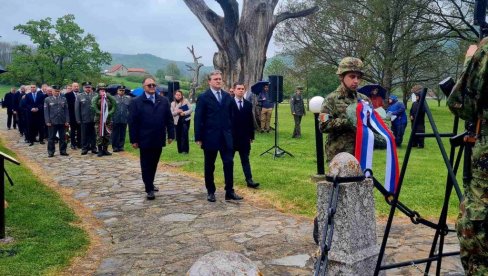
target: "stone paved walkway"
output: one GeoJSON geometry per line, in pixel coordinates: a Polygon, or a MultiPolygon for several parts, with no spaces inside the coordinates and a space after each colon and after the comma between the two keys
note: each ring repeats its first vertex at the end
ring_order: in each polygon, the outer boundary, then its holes
{"type": "MultiPolygon", "coordinates": [[[[121,275],[184,275],[195,261],[202,255],[217,250],[228,250],[242,253],[256,263],[265,275],[311,275],[313,263],[311,256],[317,250],[311,237],[312,223],[310,219],[281,213],[273,209],[258,207],[250,200],[245,200],[241,203],[224,202],[222,191],[218,192],[216,204],[207,202],[203,180],[160,167],[156,176],[156,185],[160,188],[155,201],[146,201],[143,189],[138,159],[126,153],[99,158],[92,154],[81,156],[79,151],[69,151],[70,157],[62,157],[57,154],[52,158],[48,158],[45,145],[28,146],[19,135],[17,130],[5,130],[5,113],[3,109],[0,115],[0,135],[6,146],[16,152],[22,162],[32,168],[35,173],[41,175],[42,180],[61,194],[82,219],[92,239],[92,245],[87,256],[74,262],[66,274],[121,275]]],[[[389,262],[421,257],[428,253],[432,231],[422,227],[413,227],[410,223],[394,224],[387,251],[389,262]],[[412,235],[417,235],[412,239],[406,239],[412,235]]],[[[458,257],[445,258],[443,272],[455,275],[462,271],[458,257]]],[[[421,275],[422,266],[410,267],[388,271],[387,275],[421,275]]],[[[449,250],[457,248],[457,239],[453,234],[446,244],[449,250]]],[[[383,231],[383,223],[378,224],[379,233],[383,231]]]]}

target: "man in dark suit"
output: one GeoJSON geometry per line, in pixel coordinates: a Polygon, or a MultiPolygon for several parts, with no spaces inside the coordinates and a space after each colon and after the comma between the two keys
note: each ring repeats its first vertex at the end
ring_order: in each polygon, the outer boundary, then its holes
{"type": "Polygon", "coordinates": [[[129,106],[129,130],[130,142],[135,149],[139,148],[140,152],[140,160],[142,176],[148,200],[154,200],[155,196],[154,192],[160,190],[154,184],[154,180],[159,159],[163,148],[166,144],[166,134],[169,145],[174,138],[174,123],[168,99],[155,93],[156,89],[155,80],[151,77],[144,79],[143,84],[144,93],[138,97],[132,100],[129,106]]]}
{"type": "Polygon", "coordinates": [[[7,109],[7,126],[8,130],[10,130],[13,122],[13,128],[16,129],[17,125],[17,117],[15,113],[14,114],[15,106],[15,95],[16,91],[15,87],[12,87],[10,92],[5,95],[3,103],[4,105],[7,109]]]}
{"type": "Polygon", "coordinates": [[[243,83],[236,82],[233,86],[235,98],[234,99],[232,122],[232,128],[234,151],[234,156],[236,151],[239,152],[243,172],[246,179],[247,186],[251,188],[257,188],[260,184],[254,182],[252,177],[251,168],[249,160],[251,145],[254,139],[254,128],[252,108],[252,103],[244,99],[245,87],[243,83]]]}
{"type": "Polygon", "coordinates": [[[76,120],[75,105],[76,99],[80,93],[79,89],[79,85],[76,81],[70,85],[71,89],[66,92],[65,96],[67,100],[69,114],[70,136],[71,148],[75,150],[81,146],[81,135],[80,124],[78,124],[76,120]]]}
{"type": "Polygon", "coordinates": [[[44,144],[44,132],[45,126],[43,110],[44,110],[44,101],[45,95],[41,91],[37,91],[35,84],[31,84],[31,93],[25,95],[25,105],[28,112],[27,117],[28,118],[29,138],[28,138],[30,143],[29,146],[32,146],[36,140],[36,137],[39,133],[39,140],[40,144],[44,144]]]}
{"type": "Polygon", "coordinates": [[[235,193],[233,187],[233,150],[232,127],[232,111],[234,103],[232,97],[226,92],[222,90],[222,73],[217,70],[212,72],[208,76],[208,83],[210,88],[203,93],[198,98],[195,113],[195,141],[204,151],[204,167],[205,183],[207,190],[207,200],[210,202],[216,202],[215,193],[216,189],[214,179],[215,161],[218,153],[220,153],[223,165],[225,182],[225,200],[241,200],[243,198],[235,193]]]}

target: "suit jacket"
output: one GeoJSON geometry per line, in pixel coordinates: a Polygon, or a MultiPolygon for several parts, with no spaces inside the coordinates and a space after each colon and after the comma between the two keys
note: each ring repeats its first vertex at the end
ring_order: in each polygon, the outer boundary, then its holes
{"type": "Polygon", "coordinates": [[[76,97],[75,92],[72,91],[72,92],[64,94],[67,101],[69,113],[69,120],[71,124],[76,123],[75,109],[75,105],[76,97]]]}
{"type": "Polygon", "coordinates": [[[221,95],[222,99],[220,104],[210,89],[208,89],[198,97],[198,99],[195,111],[195,141],[201,141],[203,149],[215,150],[224,149],[233,149],[232,128],[232,110],[235,103],[233,103],[234,99],[227,93],[221,89],[221,95]]]}
{"type": "Polygon", "coordinates": [[[34,113],[30,111],[33,108],[38,108],[38,112],[35,112],[42,118],[44,118],[43,112],[44,110],[44,102],[45,96],[42,92],[38,91],[36,94],[36,98],[34,102],[33,93],[30,93],[26,94],[25,99],[25,107],[27,111],[28,111],[30,115],[34,115],[34,113]]]}
{"type": "Polygon", "coordinates": [[[129,106],[129,135],[131,144],[138,143],[140,148],[158,148],[166,146],[166,134],[169,139],[174,139],[175,135],[174,130],[173,118],[170,109],[170,105],[168,99],[159,95],[155,94],[155,103],[153,104],[151,100],[148,99],[144,93],[132,100],[129,106]]]}
{"type": "Polygon", "coordinates": [[[233,99],[233,106],[232,129],[234,150],[249,150],[251,146],[250,140],[254,140],[254,128],[252,108],[252,104],[247,100],[243,99],[243,107],[240,111],[237,104],[233,99]]]}

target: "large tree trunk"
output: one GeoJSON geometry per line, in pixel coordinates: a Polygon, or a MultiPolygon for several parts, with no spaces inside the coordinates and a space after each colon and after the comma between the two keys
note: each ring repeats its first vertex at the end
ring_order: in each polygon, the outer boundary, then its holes
{"type": "Polygon", "coordinates": [[[218,15],[206,5],[204,0],[183,0],[186,4],[197,17],[208,32],[218,47],[218,51],[214,56],[213,60],[215,68],[222,71],[226,87],[231,86],[236,81],[242,81],[247,87],[262,79],[263,72],[266,59],[266,51],[276,25],[287,19],[305,16],[317,11],[318,7],[314,7],[295,12],[285,12],[275,15],[273,14],[279,0],[243,0],[243,6],[242,13],[239,19],[239,3],[235,0],[216,0],[221,7],[224,13],[223,17],[218,15]]]}

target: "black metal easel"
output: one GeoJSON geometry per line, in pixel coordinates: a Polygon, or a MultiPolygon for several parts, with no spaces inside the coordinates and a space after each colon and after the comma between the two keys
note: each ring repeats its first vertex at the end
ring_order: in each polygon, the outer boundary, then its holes
{"type": "Polygon", "coordinates": [[[274,145],[270,148],[264,152],[259,155],[261,156],[267,153],[272,154],[274,159],[277,157],[281,157],[286,154],[290,155],[292,157],[294,156],[289,152],[285,150],[278,145],[278,135],[279,137],[278,131],[279,127],[278,126],[278,118],[279,94],[280,88],[276,86],[276,91],[272,91],[271,93],[275,93],[275,108],[274,106],[275,114],[275,118],[274,123],[275,127],[274,132],[274,145]]]}
{"type": "Polygon", "coordinates": [[[5,169],[5,160],[9,161],[17,165],[21,165],[20,164],[17,160],[10,156],[2,152],[0,152],[0,205],[0,239],[4,239],[5,237],[5,204],[4,206],[5,200],[5,190],[4,192],[5,186],[4,188],[5,181],[5,177],[6,175],[9,181],[9,182],[13,187],[13,182],[12,180],[5,169]]]}
{"type": "Polygon", "coordinates": [[[419,133],[412,131],[406,151],[400,174],[397,193],[393,195],[389,193],[383,188],[379,182],[374,179],[375,185],[384,196],[387,202],[391,207],[380,250],[375,270],[374,275],[378,275],[380,270],[384,270],[412,265],[417,264],[426,263],[426,267],[424,275],[428,275],[429,270],[432,262],[437,260],[436,275],[440,274],[442,258],[449,256],[459,255],[459,252],[443,252],[444,240],[445,236],[450,232],[456,231],[449,229],[446,223],[450,196],[453,188],[454,188],[459,200],[462,200],[462,194],[456,179],[456,175],[461,159],[464,150],[468,151],[469,146],[466,146],[463,141],[464,134],[456,136],[459,122],[459,118],[455,117],[452,133],[439,133],[429,108],[425,100],[427,92],[425,87],[421,94],[420,99],[419,108],[415,117],[412,129],[415,130],[420,121],[418,119],[418,114],[425,111],[430,123],[433,134],[419,133]],[[448,171],[443,207],[442,208],[438,222],[434,223],[422,218],[419,213],[410,209],[399,201],[400,192],[411,152],[413,140],[416,137],[435,137],[448,171]],[[425,258],[390,264],[382,265],[385,250],[393,220],[394,214],[397,208],[408,216],[414,224],[422,224],[436,230],[429,256],[425,258]],[[440,137],[450,137],[451,149],[449,159],[440,137]],[[459,150],[456,158],[456,146],[459,150]],[[437,244],[439,244],[437,255],[436,252],[437,244]]]}

